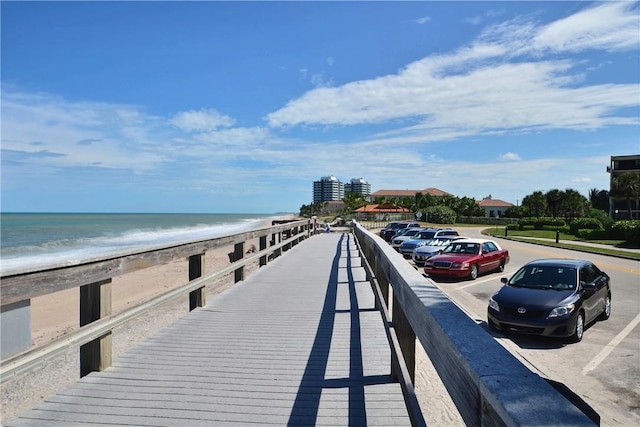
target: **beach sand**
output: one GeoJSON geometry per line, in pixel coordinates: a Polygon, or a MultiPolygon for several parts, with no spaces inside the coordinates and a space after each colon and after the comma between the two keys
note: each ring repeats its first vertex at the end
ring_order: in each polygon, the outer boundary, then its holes
{"type": "MultiPolygon", "coordinates": [[[[61,356],[46,362],[40,367],[25,375],[19,375],[2,385],[0,419],[3,423],[38,404],[48,397],[69,387],[79,379],[78,350],[74,349],[61,356]]],[[[112,306],[114,314],[188,282],[188,266],[185,259],[149,268],[114,278],[112,282],[112,306]]],[[[32,338],[34,345],[44,344],[71,332],[78,327],[79,310],[78,289],[69,290],[32,299],[32,338]]],[[[416,344],[416,389],[427,424],[431,426],[463,426],[464,424],[421,346],[416,344]]],[[[188,295],[159,307],[114,330],[113,337],[113,358],[117,356],[178,319],[188,312],[188,295]]],[[[229,247],[210,251],[205,254],[205,276],[229,265],[228,253],[233,249],[229,247]]],[[[207,286],[207,299],[211,298],[234,284],[233,272],[207,286]]],[[[256,262],[245,267],[245,275],[249,275],[259,267],[256,262]]],[[[259,243],[250,241],[245,244],[245,250],[259,243]]]]}

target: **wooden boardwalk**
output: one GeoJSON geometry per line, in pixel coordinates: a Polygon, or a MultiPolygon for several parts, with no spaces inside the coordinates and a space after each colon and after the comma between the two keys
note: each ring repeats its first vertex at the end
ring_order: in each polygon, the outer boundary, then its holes
{"type": "Polygon", "coordinates": [[[374,298],[351,234],[327,233],[303,242],[235,286],[209,301],[208,306],[193,311],[156,335],[115,359],[112,367],[103,372],[95,372],[81,379],[75,385],[4,425],[11,426],[40,425],[127,425],[144,426],[237,425],[312,426],[382,426],[411,425],[399,384],[392,381],[390,374],[390,350],[380,313],[374,309],[374,298]]]}

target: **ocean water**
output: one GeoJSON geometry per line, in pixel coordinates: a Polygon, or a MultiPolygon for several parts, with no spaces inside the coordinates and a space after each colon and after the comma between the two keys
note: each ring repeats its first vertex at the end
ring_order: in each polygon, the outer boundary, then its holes
{"type": "Polygon", "coordinates": [[[113,214],[91,213],[0,213],[0,273],[14,272],[26,269],[64,263],[69,264],[81,259],[91,258],[126,251],[218,237],[250,230],[259,227],[263,221],[277,216],[266,214],[113,214]]]}

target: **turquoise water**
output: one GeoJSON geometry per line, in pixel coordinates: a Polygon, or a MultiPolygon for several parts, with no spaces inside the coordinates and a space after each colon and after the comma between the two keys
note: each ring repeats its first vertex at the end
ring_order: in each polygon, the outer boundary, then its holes
{"type": "Polygon", "coordinates": [[[1,213],[0,217],[0,270],[15,269],[23,266],[46,265],[54,262],[69,261],[139,248],[212,238],[245,231],[256,228],[265,220],[276,216],[267,214],[118,214],[84,213],[1,213]]]}

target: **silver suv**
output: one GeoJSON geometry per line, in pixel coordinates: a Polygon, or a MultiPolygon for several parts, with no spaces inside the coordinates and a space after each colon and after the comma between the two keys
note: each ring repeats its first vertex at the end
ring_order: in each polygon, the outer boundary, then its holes
{"type": "Polygon", "coordinates": [[[428,240],[441,237],[448,237],[459,236],[458,232],[450,228],[441,229],[437,228],[427,228],[414,235],[412,239],[406,240],[399,245],[399,251],[406,259],[412,258],[413,250],[425,243],[428,240]]]}

